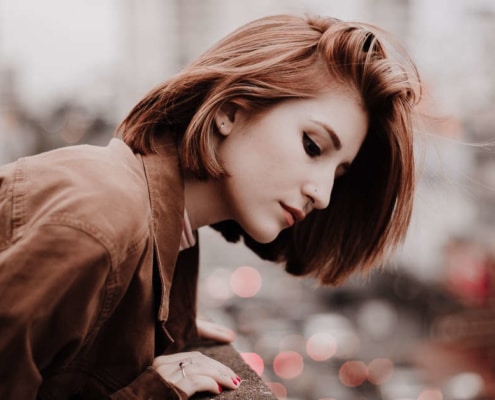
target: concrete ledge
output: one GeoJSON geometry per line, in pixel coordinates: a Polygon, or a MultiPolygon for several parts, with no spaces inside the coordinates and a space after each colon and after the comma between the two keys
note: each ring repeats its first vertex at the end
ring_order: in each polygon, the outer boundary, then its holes
{"type": "Polygon", "coordinates": [[[231,345],[221,345],[215,344],[211,345],[205,344],[206,345],[195,346],[187,350],[195,351],[199,351],[208,356],[219,361],[233,369],[242,379],[241,385],[235,390],[227,390],[219,395],[215,396],[209,393],[205,394],[197,394],[190,399],[205,400],[209,399],[222,400],[277,400],[277,398],[270,390],[256,372],[251,369],[245,362],[236,350],[231,345]]]}

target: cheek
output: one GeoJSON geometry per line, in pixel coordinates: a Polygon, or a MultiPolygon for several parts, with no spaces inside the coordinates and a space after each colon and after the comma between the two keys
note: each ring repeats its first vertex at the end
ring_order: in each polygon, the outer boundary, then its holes
{"type": "Polygon", "coordinates": [[[279,153],[271,151],[270,147],[256,146],[239,146],[238,151],[232,152],[226,161],[225,165],[228,172],[238,180],[252,184],[261,184],[274,178],[283,173],[286,173],[289,165],[288,160],[279,153]]]}

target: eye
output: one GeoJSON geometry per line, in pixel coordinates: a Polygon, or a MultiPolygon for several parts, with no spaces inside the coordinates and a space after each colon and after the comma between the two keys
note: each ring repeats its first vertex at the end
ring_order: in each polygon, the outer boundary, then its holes
{"type": "Polygon", "coordinates": [[[321,151],[320,147],[316,144],[306,132],[304,132],[303,135],[303,144],[305,152],[311,157],[316,157],[320,155],[321,155],[321,151]]]}

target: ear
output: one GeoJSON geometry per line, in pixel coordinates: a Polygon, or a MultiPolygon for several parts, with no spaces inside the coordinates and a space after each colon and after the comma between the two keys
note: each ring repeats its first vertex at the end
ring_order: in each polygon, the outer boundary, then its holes
{"type": "Polygon", "coordinates": [[[222,135],[226,136],[230,134],[232,130],[236,117],[236,113],[238,110],[238,106],[231,102],[227,102],[221,106],[221,107],[217,112],[215,116],[215,123],[219,133],[222,135]]]}

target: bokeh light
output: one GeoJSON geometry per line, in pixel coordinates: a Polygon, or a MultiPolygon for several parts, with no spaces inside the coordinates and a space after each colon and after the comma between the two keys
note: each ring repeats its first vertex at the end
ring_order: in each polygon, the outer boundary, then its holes
{"type": "Polygon", "coordinates": [[[265,382],[266,384],[277,398],[279,400],[286,400],[287,398],[287,391],[286,387],[282,384],[278,382],[265,382]]]}
{"type": "Polygon", "coordinates": [[[309,317],[304,328],[304,336],[308,338],[315,334],[323,332],[332,335],[336,343],[336,350],[335,357],[342,359],[348,359],[355,356],[359,350],[360,346],[360,340],[348,318],[342,315],[331,313],[326,313],[324,314],[315,314],[309,317]]]}
{"type": "Polygon", "coordinates": [[[331,334],[322,332],[313,335],[308,339],[306,347],[306,352],[313,360],[318,361],[323,361],[328,359],[332,357],[336,352],[337,348],[337,344],[335,338],[331,334]]]}
{"type": "Polygon", "coordinates": [[[421,392],[418,397],[417,400],[443,400],[443,395],[441,391],[437,389],[426,389],[421,392]]]}
{"type": "Polygon", "coordinates": [[[376,385],[380,385],[384,383],[390,379],[394,371],[394,367],[393,363],[390,359],[382,358],[378,358],[371,361],[368,366],[368,380],[372,383],[376,385]]]}
{"type": "Polygon", "coordinates": [[[258,270],[252,267],[248,266],[242,266],[235,269],[232,273],[230,279],[230,284],[232,292],[238,296],[242,298],[247,298],[255,296],[258,293],[262,286],[262,279],[261,275],[258,270]]]}
{"type": "Polygon", "coordinates": [[[240,354],[243,359],[257,374],[261,376],[264,370],[264,362],[262,358],[257,353],[247,352],[241,352],[240,354]]]}
{"type": "Polygon", "coordinates": [[[367,367],[365,363],[361,361],[346,361],[341,367],[339,371],[339,378],[343,385],[350,387],[355,387],[361,385],[366,380],[368,375],[368,371],[367,367]]]}
{"type": "Polygon", "coordinates": [[[379,300],[368,300],[359,308],[357,316],[357,321],[360,327],[372,338],[376,340],[384,339],[390,336],[393,332],[398,320],[397,312],[393,306],[393,305],[385,301],[379,300]]]}
{"type": "Polygon", "coordinates": [[[218,267],[213,270],[205,280],[205,289],[207,294],[213,299],[222,301],[226,300],[232,296],[232,293],[228,283],[230,275],[230,271],[226,268],[218,267]]]}
{"type": "Polygon", "coordinates": [[[454,376],[447,382],[445,386],[446,394],[449,394],[453,398],[461,400],[468,400],[476,398],[482,393],[485,385],[483,379],[479,374],[475,373],[470,373],[466,372],[454,376]]]}
{"type": "Polygon", "coordinates": [[[300,375],[303,371],[304,367],[304,361],[302,357],[299,353],[292,351],[283,351],[276,355],[273,362],[273,369],[276,374],[280,377],[284,379],[293,379],[300,375]]]}

